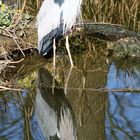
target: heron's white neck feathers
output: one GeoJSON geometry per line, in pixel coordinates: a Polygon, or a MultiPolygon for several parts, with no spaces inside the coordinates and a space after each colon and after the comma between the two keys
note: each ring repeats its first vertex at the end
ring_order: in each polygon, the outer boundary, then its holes
{"type": "Polygon", "coordinates": [[[54,2],[54,0],[44,0],[44,2],[43,2],[37,17],[38,36],[38,40],[41,41],[43,37],[50,33],[52,30],[58,27],[62,24],[64,25],[63,27],[63,31],[64,33],[70,29],[76,23],[76,19],[80,14],[80,9],[82,1],[83,0],[64,0],[64,1],[61,6],[57,3],[54,2]]]}
{"type": "Polygon", "coordinates": [[[44,0],[44,2],[43,2],[37,17],[37,21],[38,35],[38,41],[41,41],[43,37],[47,35],[49,33],[54,29],[59,26],[60,22],[60,8],[58,4],[54,4],[54,0],[44,0]]]}
{"type": "Polygon", "coordinates": [[[62,19],[63,17],[64,31],[66,30],[66,31],[70,29],[71,29],[71,28],[76,22],[77,17],[78,19],[78,15],[80,19],[81,10],[80,9],[82,0],[65,0],[64,4],[62,5],[61,10],[63,12],[63,16],[62,19]]]}

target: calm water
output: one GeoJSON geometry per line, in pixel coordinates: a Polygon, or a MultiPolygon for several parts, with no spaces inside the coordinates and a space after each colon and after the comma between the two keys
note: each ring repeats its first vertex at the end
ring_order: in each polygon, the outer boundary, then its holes
{"type": "Polygon", "coordinates": [[[140,64],[138,59],[128,60],[111,59],[94,54],[86,51],[82,54],[73,56],[75,67],[71,69],[67,56],[58,56],[56,64],[56,68],[52,68],[52,59],[44,59],[37,56],[27,57],[25,60],[18,64],[12,64],[4,70],[0,76],[1,81],[9,81],[15,88],[22,89],[22,91],[4,91],[0,93],[0,140],[56,140],[60,139],[65,140],[89,140],[140,140],[140,92],[136,91],[130,93],[130,89],[136,90],[140,89],[140,64]]]}

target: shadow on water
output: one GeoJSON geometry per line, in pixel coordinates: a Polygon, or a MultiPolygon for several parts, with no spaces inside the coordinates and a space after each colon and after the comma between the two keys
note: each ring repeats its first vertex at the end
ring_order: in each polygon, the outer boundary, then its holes
{"type": "Polygon", "coordinates": [[[52,68],[52,60],[40,58],[39,56],[35,56],[27,57],[25,60],[18,64],[10,65],[1,73],[0,77],[1,81],[7,81],[16,87],[23,90],[13,91],[1,91],[0,98],[0,140],[17,140],[21,139],[30,140],[57,140],[55,139],[80,140],[118,140],[122,139],[129,140],[140,140],[140,130],[139,125],[140,119],[140,105],[139,100],[140,96],[139,92],[140,86],[140,67],[139,60],[122,60],[109,59],[103,56],[95,54],[91,52],[86,52],[79,55],[73,55],[75,67],[71,69],[69,63],[67,56],[58,56],[55,69],[52,68]]]}

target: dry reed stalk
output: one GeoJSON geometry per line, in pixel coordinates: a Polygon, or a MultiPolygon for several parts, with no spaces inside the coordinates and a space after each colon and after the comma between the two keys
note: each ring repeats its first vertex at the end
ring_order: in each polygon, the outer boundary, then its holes
{"type": "Polygon", "coordinates": [[[27,0],[24,0],[22,8],[20,12],[20,14],[17,20],[16,19],[16,23],[14,25],[15,28],[19,22],[22,18],[23,13],[27,2],[27,0]]]}
{"type": "Polygon", "coordinates": [[[8,90],[13,91],[25,91],[22,89],[15,88],[11,88],[4,86],[0,86],[0,91],[4,91],[8,90]]]}
{"type": "Polygon", "coordinates": [[[9,64],[16,64],[21,62],[25,59],[22,59],[18,61],[5,60],[0,60],[0,74],[2,70],[9,64]]]}
{"type": "Polygon", "coordinates": [[[140,8],[140,4],[139,0],[133,0],[135,1],[129,0],[122,0],[118,1],[112,0],[86,0],[84,1],[83,2],[83,15],[84,19],[89,20],[95,22],[104,22],[111,23],[122,24],[137,30],[139,29],[139,23],[140,13],[139,15],[140,8]]]}

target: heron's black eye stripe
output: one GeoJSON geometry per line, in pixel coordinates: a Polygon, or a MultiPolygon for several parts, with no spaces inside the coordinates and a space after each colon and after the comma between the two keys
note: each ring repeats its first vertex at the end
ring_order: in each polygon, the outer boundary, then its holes
{"type": "Polygon", "coordinates": [[[58,4],[60,6],[61,8],[61,6],[64,2],[64,0],[54,0],[54,3],[58,4]]]}

